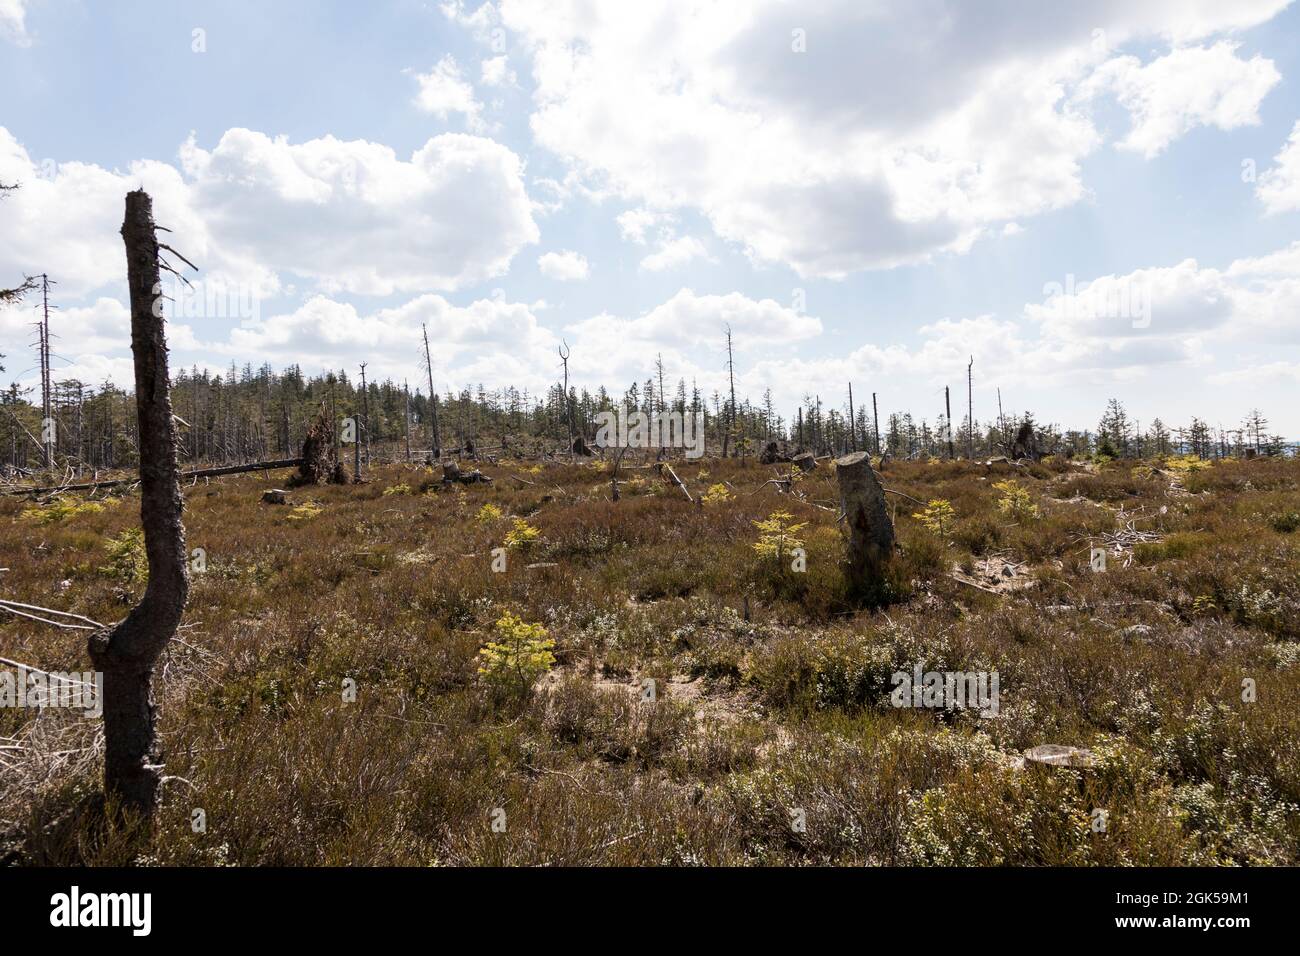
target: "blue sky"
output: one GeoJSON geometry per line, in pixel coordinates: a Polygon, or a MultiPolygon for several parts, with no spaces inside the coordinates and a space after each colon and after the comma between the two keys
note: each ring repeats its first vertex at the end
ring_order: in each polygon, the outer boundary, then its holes
{"type": "MultiPolygon", "coordinates": [[[[934,417],[975,355],[977,417],[992,416],[999,386],[1007,406],[1070,425],[1091,426],[1113,394],[1140,419],[1184,423],[1192,414],[1229,427],[1256,405],[1287,435],[1300,435],[1294,392],[1300,383],[1300,145],[1288,146],[1300,115],[1300,10],[1280,0],[1071,4],[1067,11],[1029,3],[672,3],[645,12],[625,4],[307,3],[0,0],[0,180],[25,184],[0,206],[0,279],[40,270],[58,279],[60,376],[130,381],[119,238],[122,192],[143,183],[206,282],[255,302],[253,314],[223,306],[172,317],[174,363],[370,366],[370,373],[423,380],[415,346],[421,321],[429,323],[438,384],[545,387],[557,374],[556,344],[568,340],[578,383],[621,389],[648,376],[660,352],[671,376],[722,387],[722,325],[735,329],[742,386],[755,400],[769,386],[786,409],[807,391],[839,404],[850,378],[858,394],[880,391],[883,407],[934,417]],[[1071,276],[1093,294],[1048,296],[1071,276]]],[[[30,383],[29,313],[0,314],[0,344],[8,375],[30,383]]]]}

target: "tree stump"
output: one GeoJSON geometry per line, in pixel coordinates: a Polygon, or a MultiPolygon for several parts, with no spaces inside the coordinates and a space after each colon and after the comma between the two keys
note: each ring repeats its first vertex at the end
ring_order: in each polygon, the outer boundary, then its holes
{"type": "Polygon", "coordinates": [[[842,508],[849,534],[847,578],[852,592],[860,596],[877,591],[883,582],[884,565],[893,555],[895,540],[894,528],[887,509],[884,492],[871,467],[868,452],[855,452],[837,460],[835,464],[842,508]]]}
{"type": "Polygon", "coordinates": [[[87,648],[95,669],[103,673],[104,787],[106,796],[149,821],[156,808],[163,767],[155,729],[154,666],[177,630],[187,601],[189,583],[175,423],[168,388],[169,381],[163,313],[157,307],[160,284],[159,251],[150,196],[141,189],[126,195],[125,216],[121,231],[126,250],[138,433],[142,523],[149,576],[143,598],[118,625],[90,634],[87,648]]]}
{"type": "Polygon", "coordinates": [[[443,465],[443,484],[461,483],[459,484],[491,483],[492,479],[488,476],[482,474],[478,469],[468,472],[462,472],[456,462],[448,462],[443,465]]]}
{"type": "Polygon", "coordinates": [[[262,492],[261,501],[264,503],[278,505],[283,505],[287,504],[287,496],[285,491],[280,489],[269,489],[262,492]]]}
{"type": "Polygon", "coordinates": [[[806,473],[811,472],[817,468],[815,456],[810,452],[804,452],[794,456],[791,460],[801,471],[806,473]]]}

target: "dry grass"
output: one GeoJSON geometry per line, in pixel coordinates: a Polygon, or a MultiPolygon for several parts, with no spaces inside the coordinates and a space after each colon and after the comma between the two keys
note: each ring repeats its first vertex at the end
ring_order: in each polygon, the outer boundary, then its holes
{"type": "MultiPolygon", "coordinates": [[[[1059,461],[1032,467],[889,461],[884,484],[917,500],[949,499],[957,522],[942,539],[911,517],[916,506],[896,495],[900,554],[881,608],[852,608],[843,597],[833,478],[824,466],[785,495],[766,482],[778,469],[712,460],[676,468],[695,498],[721,482],[731,495],[697,507],[648,469],[627,469],[620,502],[609,501],[609,474],[588,466],[483,466],[495,483],[444,490],[429,469],[385,465],[363,486],[296,489],[287,508],[259,503],[263,476],[230,477],[186,489],[188,546],[206,551],[207,572],[195,575],[185,628],[166,654],[159,687],[168,775],[162,814],[153,837],[104,830],[85,809],[96,785],[97,725],[67,712],[0,709],[0,778],[0,858],[33,863],[291,864],[732,864],[747,863],[1168,864],[1300,862],[1300,536],[1286,516],[1299,510],[1300,461],[1225,462],[1177,481],[1115,463],[1087,472],[1059,461]],[[522,698],[494,695],[479,677],[476,655],[505,611],[544,625],[556,644],[557,669],[522,698]],[[890,707],[891,672],[924,669],[999,671],[1001,715],[890,707]],[[754,553],[755,522],[780,509],[802,522],[808,571],[795,575],[754,553]],[[1012,758],[1027,746],[1051,742],[1093,747],[1099,763],[1089,771],[1016,769],[1012,758]],[[999,511],[994,483],[1011,477],[1028,488],[1041,516],[1015,522],[999,511]],[[516,517],[541,531],[532,547],[511,550],[504,574],[490,567],[516,517]],[[978,586],[982,561],[1017,576],[1017,587],[978,586]],[[1089,571],[1089,548],[1108,540],[1108,573],[1089,571]],[[1130,544],[1112,535],[1128,522],[1152,535],[1130,544]],[[1095,809],[1108,811],[1104,833],[1089,826],[1095,809]],[[1257,700],[1242,702],[1242,679],[1255,681],[1257,700]],[[206,833],[192,832],[193,810],[206,813],[206,833]],[[356,681],[357,701],[344,701],[344,680],[356,681]],[[655,701],[641,699],[644,680],[655,680],[655,701]]],[[[16,498],[0,500],[0,597],[116,621],[141,590],[109,546],[138,523],[138,498],[126,494],[102,507],[36,520],[16,498]]],[[[83,634],[7,617],[0,632],[0,655],[51,670],[88,669],[83,634]]]]}

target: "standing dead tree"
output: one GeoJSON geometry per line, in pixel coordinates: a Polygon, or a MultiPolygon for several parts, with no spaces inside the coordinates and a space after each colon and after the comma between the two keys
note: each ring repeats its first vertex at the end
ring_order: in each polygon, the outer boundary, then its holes
{"type": "Polygon", "coordinates": [[[160,248],[153,219],[151,197],[141,189],[126,195],[125,217],[121,232],[126,249],[139,440],[142,521],[149,575],[144,597],[118,625],[92,634],[87,645],[95,668],[103,674],[103,713],[105,744],[104,786],[106,796],[149,819],[157,804],[162,769],[155,731],[156,707],[153,692],[153,673],[156,662],[176,632],[187,600],[189,585],[175,427],[168,387],[167,349],[161,312],[155,309],[156,289],[160,287],[160,248]]]}
{"type": "Polygon", "coordinates": [[[731,329],[729,323],[725,328],[728,359],[728,367],[730,387],[726,431],[724,432],[722,458],[728,457],[728,452],[736,420],[736,406],[734,376],[734,366],[731,329]]]}
{"type": "Polygon", "coordinates": [[[438,418],[438,396],[434,386],[433,372],[426,325],[421,324],[430,392],[429,400],[430,404],[430,463],[439,460],[441,456],[440,434],[438,418]]]}
{"type": "Polygon", "coordinates": [[[893,524],[889,516],[883,490],[871,466],[867,452],[856,452],[835,461],[842,510],[849,532],[847,575],[851,593],[860,597],[880,593],[884,578],[884,566],[893,555],[895,539],[893,524]]]}
{"type": "Polygon", "coordinates": [[[562,341],[562,345],[557,350],[563,364],[563,388],[562,399],[564,404],[565,416],[568,432],[568,449],[571,454],[577,451],[576,447],[572,415],[572,405],[569,399],[569,390],[568,363],[570,352],[567,342],[562,341]]]}
{"type": "Polygon", "coordinates": [[[975,425],[973,417],[973,380],[972,376],[973,364],[973,355],[971,355],[968,364],[968,398],[967,439],[967,458],[973,460],[974,456],[973,451],[973,438],[975,425]]]}

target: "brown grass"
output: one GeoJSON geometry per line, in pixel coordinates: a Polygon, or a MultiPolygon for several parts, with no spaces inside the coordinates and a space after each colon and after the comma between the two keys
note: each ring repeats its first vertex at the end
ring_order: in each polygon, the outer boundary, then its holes
{"type": "MultiPolygon", "coordinates": [[[[286,508],[259,503],[264,476],[229,477],[185,489],[189,546],[206,550],[208,570],[195,576],[186,626],[165,655],[159,689],[169,784],[153,836],[105,830],[89,807],[97,784],[97,724],[67,712],[0,709],[0,761],[0,857],[27,863],[292,864],[1171,864],[1300,862],[1300,535],[1280,516],[1300,510],[1298,461],[1221,462],[1175,485],[1114,462],[1090,473],[1058,461],[1032,467],[889,461],[884,485],[918,500],[950,499],[958,522],[943,540],[912,518],[913,502],[893,496],[901,552],[890,574],[891,603],[875,609],[852,608],[843,595],[833,476],[824,466],[785,496],[765,483],[778,469],[714,459],[676,468],[694,495],[725,482],[732,499],[697,507],[647,469],[627,469],[621,502],[609,501],[609,474],[585,465],[483,466],[495,483],[446,490],[428,468],[377,467],[368,485],[295,489],[286,508]],[[556,643],[557,668],[527,697],[504,699],[483,685],[476,656],[504,611],[544,625],[556,643]],[[891,672],[925,670],[998,670],[1001,715],[891,707],[891,672]],[[755,522],[780,509],[805,522],[806,574],[774,566],[754,553],[755,522]],[[1089,771],[1016,769],[1018,752],[1042,742],[1093,747],[1099,764],[1089,771]],[[1033,586],[996,593],[954,580],[950,572],[992,556],[1021,568],[1033,586]],[[1118,508],[1156,538],[1110,555],[1107,574],[1090,573],[1089,546],[1118,527],[1118,508]],[[1017,522],[998,511],[993,483],[1009,477],[1029,488],[1042,516],[1017,522]],[[490,565],[514,517],[524,517],[542,536],[498,575],[490,565]],[[1256,702],[1242,702],[1242,679],[1255,681],[1256,702]],[[192,832],[193,810],[205,811],[207,832],[192,832]],[[357,702],[343,701],[344,679],[357,682],[357,702]],[[1089,826],[1096,809],[1108,812],[1104,833],[1089,826]],[[656,700],[640,699],[644,679],[655,680],[656,700]],[[309,500],[320,514],[289,520],[309,500]],[[477,521],[486,502],[505,516],[477,521]]],[[[120,618],[141,588],[109,565],[108,543],[138,523],[138,499],[126,494],[118,503],[40,524],[16,498],[0,500],[0,596],[111,621],[120,618]]],[[[88,669],[83,634],[8,617],[0,631],[0,655],[51,670],[88,669]]]]}

